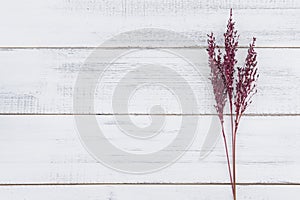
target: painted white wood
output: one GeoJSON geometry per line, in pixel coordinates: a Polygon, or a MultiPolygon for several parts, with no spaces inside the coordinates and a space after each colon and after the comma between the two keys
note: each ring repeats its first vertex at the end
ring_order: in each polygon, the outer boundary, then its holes
{"type": "MultiPolygon", "coordinates": [[[[165,111],[157,113],[178,114],[209,114],[214,113],[213,106],[214,102],[210,82],[208,78],[209,70],[207,62],[207,54],[205,49],[186,49],[167,49],[167,51],[160,49],[128,49],[102,49],[92,63],[96,63],[101,67],[109,66],[98,83],[96,92],[87,92],[86,98],[95,98],[95,109],[91,111],[86,104],[77,113],[119,113],[112,110],[112,99],[117,102],[128,101],[126,97],[113,98],[114,92],[122,77],[131,71],[146,64],[153,64],[163,69],[167,67],[177,72],[192,88],[199,106],[191,112],[181,110],[180,105],[175,96],[181,95],[185,89],[182,82],[171,75],[162,74],[154,78],[170,82],[171,88],[176,88],[181,92],[175,95],[169,90],[161,86],[148,84],[137,89],[129,99],[128,113],[149,113],[152,106],[161,105],[165,111]],[[173,53],[181,55],[189,55],[188,59],[195,62],[200,72],[196,72],[194,67],[173,53]],[[110,55],[123,51],[128,52],[110,64],[108,58],[115,59],[110,55]]],[[[47,113],[75,113],[73,108],[73,95],[75,82],[79,71],[86,59],[91,53],[93,49],[13,49],[0,51],[0,113],[36,113],[40,114],[47,113]]],[[[300,49],[262,49],[258,48],[258,64],[260,76],[258,83],[258,92],[254,97],[254,102],[249,108],[247,112],[251,114],[300,114],[300,73],[299,69],[300,63],[300,49]]],[[[246,55],[246,49],[241,49],[238,54],[239,63],[242,64],[246,55]]],[[[153,80],[153,76],[145,74],[144,80],[153,80]]],[[[87,68],[91,76],[95,73],[92,68],[87,68]]],[[[187,95],[186,102],[190,101],[191,97],[187,95]]]]}
{"type": "Polygon", "coordinates": [[[176,14],[189,13],[196,13],[202,9],[208,9],[212,10],[217,9],[263,9],[261,8],[270,9],[295,9],[300,8],[299,2],[295,0],[275,0],[269,1],[263,0],[259,1],[243,0],[245,1],[237,0],[224,0],[218,1],[214,0],[210,1],[198,0],[183,0],[179,1],[163,0],[146,0],[141,2],[137,0],[128,1],[116,0],[110,1],[110,2],[98,0],[87,2],[83,0],[77,0],[63,1],[59,0],[55,3],[59,3],[63,9],[75,11],[90,12],[98,12],[102,11],[106,14],[122,14],[118,9],[123,9],[123,14],[147,15],[151,13],[152,14],[166,14],[172,13],[176,14]]]}
{"type": "MultiPolygon", "coordinates": [[[[171,47],[177,51],[188,51],[203,70],[203,76],[196,75],[188,64],[170,54],[163,53],[155,49],[144,49],[125,56],[115,62],[112,69],[108,69],[102,83],[105,83],[103,90],[97,90],[95,112],[89,112],[88,106],[81,109],[80,113],[110,114],[106,116],[97,116],[100,126],[107,135],[110,142],[131,152],[150,151],[170,141],[173,135],[178,131],[181,117],[173,114],[212,114],[212,100],[206,89],[207,77],[206,34],[212,31],[218,36],[218,42],[222,42],[222,38],[230,8],[234,8],[234,16],[240,35],[240,46],[246,47],[253,36],[258,38],[257,46],[262,48],[258,49],[260,73],[259,90],[247,114],[256,115],[244,117],[238,137],[238,182],[254,184],[259,183],[270,184],[264,185],[238,186],[238,199],[297,199],[300,194],[299,152],[300,136],[299,116],[287,116],[300,114],[300,79],[299,75],[300,51],[300,0],[265,0],[261,1],[245,0],[226,0],[222,1],[190,0],[115,0],[111,1],[95,0],[33,0],[21,1],[11,0],[0,6],[0,119],[0,199],[16,200],[21,199],[88,199],[92,200],[149,199],[231,199],[230,186],[214,185],[218,183],[229,183],[222,141],[217,142],[215,150],[204,159],[199,159],[201,152],[201,146],[206,135],[211,116],[200,116],[198,136],[190,149],[186,151],[183,157],[171,166],[155,173],[140,175],[121,173],[97,163],[81,144],[74,123],[74,116],[61,114],[73,114],[72,97],[76,76],[84,61],[96,46],[118,34],[128,31],[136,31],[132,34],[124,34],[122,39],[117,39],[108,45],[99,61],[100,66],[107,63],[100,63],[111,51],[134,50],[138,47],[171,47]],[[154,117],[166,117],[168,123],[158,138],[141,142],[133,141],[122,133],[116,124],[111,106],[111,98],[113,90],[123,74],[141,64],[162,64],[174,69],[189,82],[197,97],[198,107],[191,112],[183,112],[171,93],[160,87],[147,86],[139,90],[129,103],[128,113],[148,114],[151,107],[157,104],[163,106],[164,111],[158,114],[172,114],[154,117]],[[170,39],[168,35],[155,31],[141,32],[141,28],[157,28],[175,31],[195,41],[195,43],[180,39],[170,39]],[[152,183],[155,185],[114,185],[114,183],[152,183]],[[49,116],[31,115],[15,116],[20,113],[37,114],[60,114],[49,116]],[[43,185],[13,186],[4,184],[47,184],[43,185]],[[108,183],[108,185],[84,185],[88,183],[108,183]],[[212,183],[212,185],[186,185],[190,183],[195,184],[212,183]],[[161,185],[157,183],[174,183],[179,185],[161,185]],[[271,185],[284,182],[285,186],[271,185]],[[79,185],[52,185],[58,183],[79,185]],[[257,115],[283,115],[270,117],[257,115]]],[[[139,126],[146,126],[150,121],[150,116],[130,115],[132,121],[139,126]]],[[[174,86],[183,87],[174,77],[157,77],[169,80],[174,86]]],[[[244,58],[245,50],[238,57],[244,58]]],[[[194,118],[198,116],[183,116],[187,118],[194,118]]],[[[131,125],[124,121],[125,127],[131,125]]],[[[89,93],[87,99],[94,95],[89,93]]],[[[116,99],[122,101],[128,99],[116,99]]]]}
{"type": "MultiPolygon", "coordinates": [[[[200,159],[202,145],[210,123],[211,117],[199,117],[197,136],[190,149],[185,152],[182,158],[170,166],[160,171],[148,174],[136,175],[116,171],[97,162],[85,149],[81,144],[74,122],[74,116],[2,116],[0,118],[0,184],[21,184],[44,183],[50,184],[59,183],[76,183],[80,184],[89,183],[229,183],[223,145],[221,138],[214,149],[205,159],[200,159]]],[[[300,141],[300,117],[259,117],[244,117],[239,131],[237,143],[237,181],[243,183],[299,183],[300,177],[299,169],[300,163],[299,147],[300,141]]],[[[151,139],[145,140],[137,140],[125,135],[118,127],[113,116],[97,116],[98,122],[102,130],[112,144],[131,153],[143,153],[154,152],[170,143],[181,127],[181,116],[166,116],[166,123],[159,135],[151,139]]],[[[130,116],[132,121],[137,126],[144,127],[150,124],[150,118],[146,116],[130,116]]],[[[131,125],[126,121],[120,121],[125,127],[131,125]]],[[[185,118],[191,119],[197,116],[185,116],[185,118]]],[[[178,149],[179,152],[185,149],[178,149]]]]}
{"type": "MultiPolygon", "coordinates": [[[[294,0],[258,1],[208,1],[183,0],[178,1],[166,0],[155,1],[155,0],[141,2],[137,0],[131,1],[118,0],[110,1],[86,1],[48,0],[44,1],[34,0],[17,2],[14,0],[6,2],[0,9],[0,47],[44,47],[55,46],[64,47],[68,46],[93,47],[98,46],[104,41],[120,33],[143,28],[160,28],[175,31],[183,34],[194,40],[197,46],[206,46],[206,34],[212,31],[221,37],[224,32],[229,14],[229,8],[234,7],[234,18],[241,35],[240,42],[242,46],[248,45],[250,39],[254,36],[258,38],[258,46],[276,47],[281,46],[300,47],[300,27],[299,22],[300,14],[299,10],[300,6],[299,1],[294,0]]],[[[168,36],[161,33],[154,33],[150,32],[145,35],[136,30],[135,34],[116,41],[109,46],[129,46],[140,47],[151,46],[155,47],[168,46],[191,46],[185,40],[171,40],[168,36]]]]}
{"type": "MultiPolygon", "coordinates": [[[[12,186],[1,186],[0,189],[1,197],[7,200],[21,200],[25,199],[36,200],[42,199],[49,200],[57,199],[58,200],[80,200],[84,199],[89,200],[125,200],[138,199],[151,200],[155,199],[160,200],[170,199],[179,200],[211,200],[216,199],[231,200],[232,198],[229,186],[170,186],[141,186],[143,185],[135,186],[136,185],[130,186],[119,185],[117,186],[12,186]]],[[[287,199],[296,200],[300,194],[299,186],[238,186],[238,199],[243,200],[253,199],[260,200],[278,200],[287,199]]]]}

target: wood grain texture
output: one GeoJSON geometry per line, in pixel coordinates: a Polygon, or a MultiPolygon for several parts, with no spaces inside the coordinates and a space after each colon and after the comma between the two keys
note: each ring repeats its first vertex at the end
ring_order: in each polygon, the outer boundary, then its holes
{"type": "MultiPolygon", "coordinates": [[[[111,0],[29,0],[25,1],[9,0],[0,6],[0,180],[0,198],[9,200],[42,199],[74,200],[79,199],[97,200],[162,199],[186,200],[201,199],[232,199],[227,172],[223,144],[220,139],[214,149],[206,158],[200,159],[203,144],[213,112],[212,107],[213,103],[209,88],[206,49],[206,33],[216,32],[217,40],[222,45],[222,34],[225,29],[230,7],[234,9],[234,16],[240,36],[240,62],[244,59],[246,48],[253,36],[257,37],[258,56],[260,72],[259,90],[241,125],[238,137],[238,199],[268,199],[272,200],[297,199],[300,194],[300,159],[300,91],[299,87],[300,83],[300,1],[296,0],[210,0],[111,0]],[[96,114],[101,114],[96,117],[100,126],[111,143],[132,153],[146,152],[160,148],[171,140],[180,128],[180,119],[185,118],[190,119],[199,117],[197,137],[189,150],[180,149],[184,154],[176,163],[158,172],[141,175],[135,175],[118,172],[100,164],[85,150],[77,133],[73,114],[96,114]],[[196,95],[198,107],[190,112],[183,111],[174,94],[164,87],[150,85],[139,88],[129,101],[128,112],[115,112],[111,107],[113,91],[123,75],[142,64],[150,64],[168,66],[177,72],[188,82],[196,95]],[[106,67],[109,54],[126,50],[133,52],[118,59],[107,70],[95,93],[87,93],[86,98],[95,98],[95,105],[92,112],[88,105],[84,106],[76,113],[73,108],[73,94],[76,77],[85,60],[94,49],[110,38],[111,42],[102,45],[100,57],[95,58],[95,64],[106,67]],[[140,142],[128,137],[120,130],[113,113],[126,117],[129,112],[132,123],[140,127],[148,126],[152,118],[165,118],[167,122],[160,135],[151,140],[140,142]],[[187,53],[201,69],[201,75],[197,74],[189,64],[171,53],[187,53]],[[165,109],[154,116],[149,115],[151,108],[155,105],[160,105],[165,109]],[[174,31],[187,38],[172,38],[160,29],[174,31]],[[170,48],[168,53],[161,51],[165,48],[170,48]]],[[[157,76],[157,80],[166,80],[180,91],[184,91],[183,83],[173,77],[157,76]]],[[[126,127],[130,127],[131,123],[125,120],[120,122],[126,127]]],[[[127,98],[118,98],[115,102],[125,102],[127,98]]],[[[151,80],[153,76],[144,76],[144,80],[151,80]]],[[[93,68],[89,68],[88,73],[94,74],[93,68]]],[[[185,102],[190,102],[188,97],[185,102]]]]}
{"type": "MultiPolygon", "coordinates": [[[[210,123],[211,117],[199,117],[197,136],[189,150],[177,149],[185,154],[172,165],[160,171],[140,175],[118,172],[99,163],[89,154],[81,144],[76,128],[73,116],[12,116],[0,116],[0,163],[0,184],[52,184],[61,183],[66,184],[73,183],[77,184],[98,183],[178,183],[182,184],[213,183],[229,183],[228,178],[223,143],[220,139],[214,149],[206,158],[200,159],[201,152],[206,149],[201,148],[210,123]]],[[[299,149],[300,139],[300,117],[244,117],[238,134],[237,153],[237,164],[238,182],[251,184],[260,183],[272,184],[277,183],[299,183],[300,177],[299,169],[300,161],[299,149]]],[[[181,116],[165,116],[166,124],[158,135],[152,139],[146,140],[137,140],[127,136],[120,129],[113,116],[97,116],[99,126],[112,144],[131,153],[147,153],[161,149],[174,138],[181,126],[181,116]]],[[[151,119],[147,116],[129,116],[136,126],[143,127],[149,125],[151,119]]],[[[124,127],[132,125],[126,119],[120,122],[124,127]]],[[[197,116],[183,116],[188,120],[197,116]]],[[[182,126],[191,126],[191,124],[186,124],[182,126]]],[[[145,162],[140,164],[149,164],[145,162]]]]}
{"type": "MultiPolygon", "coordinates": [[[[208,200],[219,199],[228,200],[232,199],[229,186],[20,186],[16,187],[6,186],[0,188],[1,196],[7,200],[24,200],[22,199],[38,200],[42,199],[49,200],[80,200],[84,199],[89,200],[117,200],[140,199],[148,200],[159,199],[190,200],[208,200]]],[[[238,186],[238,199],[245,200],[251,199],[262,200],[281,200],[287,198],[291,200],[296,200],[300,193],[299,186],[238,186]]]]}
{"type": "Polygon", "coordinates": [[[163,47],[167,46],[184,47],[191,46],[186,40],[170,40],[169,36],[161,32],[150,32],[143,34],[138,30],[145,28],[157,28],[170,30],[178,32],[195,41],[194,46],[206,46],[206,34],[212,31],[218,35],[220,42],[226,26],[230,7],[234,7],[234,18],[237,23],[237,28],[240,34],[240,46],[247,46],[253,36],[258,38],[258,47],[300,47],[299,2],[295,1],[249,1],[196,1],[192,0],[176,1],[167,0],[161,1],[123,1],[119,0],[109,1],[69,1],[65,0],[45,1],[31,0],[24,2],[9,1],[0,11],[1,22],[0,47],[93,47],[98,46],[104,41],[121,33],[135,30],[134,35],[124,34],[123,38],[115,41],[108,46],[121,47],[163,47]]]}
{"type": "Polygon", "coordinates": [[[60,1],[59,3],[62,9],[70,10],[78,12],[101,12],[101,11],[105,14],[113,14],[142,15],[159,14],[163,15],[172,14],[182,14],[191,13],[195,14],[206,9],[212,10],[219,9],[255,9],[299,9],[300,5],[298,1],[294,0],[274,0],[270,1],[264,0],[259,1],[243,0],[245,1],[237,0],[224,0],[218,1],[214,0],[210,1],[198,0],[183,0],[179,1],[163,0],[150,0],[140,1],[136,0],[128,1],[117,0],[109,1],[94,0],[94,1],[87,2],[83,0],[71,0],[67,1],[60,1]]]}
{"type": "MultiPolygon", "coordinates": [[[[157,113],[176,114],[214,114],[213,106],[214,102],[209,79],[209,71],[205,49],[188,49],[184,48],[164,50],[160,49],[120,49],[100,49],[98,57],[92,57],[92,63],[100,67],[108,67],[99,81],[95,92],[87,92],[86,98],[95,98],[94,110],[89,109],[89,105],[82,106],[76,114],[89,113],[108,114],[113,113],[124,114],[131,113],[148,114],[152,106],[161,105],[165,110],[157,113]],[[138,67],[149,64],[153,64],[163,69],[167,68],[176,71],[189,84],[195,95],[198,105],[193,110],[188,112],[180,108],[181,103],[176,98],[184,93],[185,88],[183,82],[172,75],[162,74],[154,77],[145,73],[142,77],[145,81],[157,80],[162,82],[166,81],[170,83],[170,89],[154,84],[141,85],[136,91],[132,91],[132,95],[130,99],[122,96],[117,98],[112,96],[122,77],[138,67]],[[129,100],[128,112],[120,113],[112,109],[112,100],[116,102],[125,102],[129,100]],[[189,55],[188,59],[195,62],[197,70],[188,62],[175,54],[184,55],[189,55]],[[128,53],[111,62],[116,54],[124,51],[128,53]],[[178,94],[171,93],[174,88],[179,90],[178,94]]],[[[86,58],[94,51],[90,49],[12,49],[0,51],[0,107],[0,113],[59,114],[69,114],[76,113],[73,108],[73,96],[75,82],[80,69],[85,69],[92,76],[98,68],[94,69],[90,67],[82,68],[86,58]]],[[[254,103],[248,109],[247,114],[279,114],[300,114],[300,73],[299,69],[300,61],[300,49],[258,49],[258,62],[260,77],[258,83],[258,93],[254,98],[254,103]]],[[[238,52],[239,64],[243,63],[247,51],[243,49],[238,52]]],[[[188,104],[192,98],[186,95],[185,100],[188,104]]],[[[141,77],[135,77],[136,81],[141,77]]]]}

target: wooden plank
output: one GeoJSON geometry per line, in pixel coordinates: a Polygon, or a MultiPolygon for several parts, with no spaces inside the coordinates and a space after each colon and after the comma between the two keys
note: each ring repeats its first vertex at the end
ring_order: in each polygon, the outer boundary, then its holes
{"type": "MultiPolygon", "coordinates": [[[[85,61],[93,51],[92,49],[8,49],[0,51],[0,99],[0,113],[58,114],[73,113],[104,113],[108,114],[113,113],[123,114],[130,113],[149,114],[150,108],[156,105],[160,105],[165,109],[161,111],[155,113],[179,114],[214,114],[213,106],[214,102],[210,83],[208,79],[209,70],[207,62],[207,55],[205,49],[187,49],[183,48],[175,49],[118,49],[97,49],[99,55],[90,57],[90,65],[86,69],[86,73],[92,77],[95,73],[92,65],[97,64],[98,69],[108,66],[99,82],[95,93],[91,91],[86,94],[87,99],[95,98],[94,110],[90,109],[89,105],[84,105],[77,110],[73,109],[73,96],[76,78],[85,61]],[[144,82],[148,82],[132,92],[127,111],[113,110],[112,101],[116,103],[127,102],[129,97],[124,96],[114,97],[114,91],[118,85],[125,85],[124,83],[119,83],[126,74],[139,67],[152,64],[158,67],[159,74],[149,75],[146,71],[142,75],[144,82]],[[180,105],[192,102],[192,96],[184,96],[182,103],[178,102],[178,97],[186,94],[186,88],[184,82],[186,82],[194,93],[198,106],[190,110],[181,109],[180,105]],[[184,79],[179,79],[171,73],[163,73],[162,69],[171,69],[184,79]],[[123,52],[127,53],[112,62],[110,62],[117,54],[123,52]],[[163,84],[168,83],[169,88],[157,85],[157,81],[163,84]],[[171,93],[175,88],[178,94],[171,93]],[[195,64],[196,68],[192,66],[191,61],[195,64]],[[151,84],[153,80],[156,84],[151,84]]],[[[249,107],[248,114],[268,115],[295,114],[300,114],[300,75],[299,71],[300,59],[300,49],[257,49],[258,53],[259,70],[260,76],[258,84],[258,92],[254,98],[254,103],[249,107]]],[[[239,63],[243,63],[246,53],[246,48],[238,52],[239,63]]],[[[130,90],[130,85],[126,85],[125,90],[130,90]]],[[[140,77],[135,77],[133,81],[138,81],[140,77]]]]}
{"type": "MultiPolygon", "coordinates": [[[[172,165],[162,170],[151,173],[135,174],[120,172],[98,163],[85,149],[81,144],[74,122],[74,116],[0,116],[0,178],[0,184],[52,184],[59,183],[63,184],[74,183],[229,183],[222,140],[218,141],[213,151],[204,158],[200,157],[203,152],[202,145],[208,133],[211,117],[199,117],[197,135],[191,147],[187,150],[178,148],[176,152],[184,152],[183,156],[172,165]]],[[[237,155],[237,171],[239,183],[295,183],[299,184],[300,176],[299,172],[300,160],[299,150],[300,138],[299,130],[300,130],[299,117],[244,117],[238,134],[237,155]]],[[[132,123],[125,120],[118,121],[119,125],[117,125],[114,116],[97,116],[98,123],[107,138],[112,144],[133,154],[154,152],[173,141],[174,137],[180,129],[192,126],[192,121],[198,116],[183,116],[189,123],[181,125],[182,116],[165,116],[166,123],[157,136],[146,140],[136,140],[124,134],[124,130],[130,133],[129,129],[133,123],[139,127],[149,126],[150,121],[149,116],[130,116],[132,123]],[[121,123],[123,130],[119,127],[121,123]]],[[[114,154],[113,157],[122,159],[121,154],[114,154]]],[[[148,166],[149,162],[140,163],[148,166]]]]}
{"type": "MultiPolygon", "coordinates": [[[[151,200],[155,199],[160,200],[170,199],[179,200],[206,199],[219,199],[228,200],[232,199],[229,186],[149,186],[129,186],[119,185],[117,186],[16,186],[12,187],[10,186],[0,187],[1,198],[8,200],[15,200],[24,199],[37,200],[41,199],[50,200],[54,199],[61,200],[79,200],[83,199],[92,200],[125,200],[138,199],[151,200]]],[[[300,194],[299,186],[238,186],[238,199],[244,200],[248,199],[267,200],[281,200],[285,198],[290,199],[296,199],[300,194]]]]}
{"type": "Polygon", "coordinates": [[[300,14],[299,10],[300,6],[299,2],[295,0],[257,1],[243,1],[239,0],[229,1],[204,1],[189,0],[175,1],[169,0],[153,1],[155,0],[141,2],[137,1],[123,1],[119,0],[109,1],[85,1],[81,0],[75,1],[60,0],[46,1],[31,0],[24,2],[9,1],[1,9],[0,15],[1,19],[10,19],[0,21],[0,47],[93,47],[98,46],[104,41],[121,33],[135,30],[134,34],[124,34],[122,38],[116,40],[107,46],[121,47],[155,47],[174,46],[178,47],[189,46],[206,46],[206,34],[212,31],[222,38],[229,14],[229,8],[234,7],[234,17],[237,23],[237,27],[241,35],[240,44],[246,47],[253,36],[258,37],[258,46],[265,47],[300,47],[300,27],[299,22],[300,14]],[[193,44],[183,39],[171,39],[167,33],[153,31],[143,32],[139,30],[144,28],[157,28],[170,30],[178,32],[195,41],[193,44]]]}
{"type": "Polygon", "coordinates": [[[229,8],[238,9],[296,9],[300,8],[299,2],[295,0],[277,0],[269,1],[265,0],[257,1],[243,0],[245,1],[237,0],[224,0],[218,1],[214,0],[210,1],[198,0],[183,0],[179,1],[163,0],[149,0],[141,2],[137,0],[130,1],[126,2],[118,0],[110,1],[110,5],[108,2],[97,0],[87,2],[83,0],[72,0],[68,1],[59,1],[60,7],[59,6],[56,8],[61,8],[78,12],[80,11],[85,12],[102,12],[106,14],[113,14],[142,15],[157,14],[161,13],[161,15],[166,14],[198,13],[199,10],[206,9],[231,9],[229,8]]]}

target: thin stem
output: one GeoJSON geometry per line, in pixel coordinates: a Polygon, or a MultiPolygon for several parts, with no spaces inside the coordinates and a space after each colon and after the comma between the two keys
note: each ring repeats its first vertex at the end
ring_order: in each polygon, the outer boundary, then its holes
{"type": "Polygon", "coordinates": [[[230,111],[231,125],[232,139],[232,143],[233,145],[234,132],[233,117],[233,111],[232,100],[230,100],[230,111]]]}
{"type": "Polygon", "coordinates": [[[222,129],[222,133],[224,142],[225,149],[227,162],[228,168],[230,179],[231,186],[232,188],[232,192],[234,196],[234,191],[233,182],[231,168],[229,156],[228,149],[227,141],[225,132],[224,127],[224,123],[221,122],[222,129]]]}
{"type": "Polygon", "coordinates": [[[238,112],[236,113],[235,122],[235,127],[233,135],[233,143],[232,147],[233,149],[233,153],[232,157],[234,158],[232,160],[233,164],[232,162],[233,168],[233,180],[234,200],[238,199],[237,198],[236,187],[236,139],[238,127],[241,115],[238,114],[238,112]]]}
{"type": "Polygon", "coordinates": [[[233,190],[233,194],[234,200],[236,200],[236,181],[235,164],[235,148],[234,146],[235,142],[234,139],[235,141],[234,132],[233,113],[232,99],[229,100],[230,111],[231,127],[231,134],[232,144],[231,142],[232,146],[232,160],[233,172],[232,170],[233,177],[232,186],[233,190]]]}
{"type": "Polygon", "coordinates": [[[236,138],[234,134],[233,144],[233,148],[232,146],[233,150],[233,156],[232,154],[233,158],[233,187],[234,193],[233,197],[234,195],[234,200],[236,200],[236,148],[235,146],[236,142],[236,138]]]}

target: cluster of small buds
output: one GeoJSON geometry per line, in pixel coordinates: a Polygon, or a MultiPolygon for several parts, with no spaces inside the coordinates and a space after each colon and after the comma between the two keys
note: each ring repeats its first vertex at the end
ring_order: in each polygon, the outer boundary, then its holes
{"type": "Polygon", "coordinates": [[[252,101],[251,99],[253,95],[257,92],[256,85],[257,80],[259,76],[257,72],[257,64],[256,57],[257,59],[257,54],[254,49],[255,45],[256,38],[253,38],[253,40],[249,47],[247,56],[245,60],[245,66],[243,67],[237,67],[238,72],[236,82],[236,88],[234,106],[235,104],[235,111],[238,117],[239,118],[235,120],[238,120],[252,101]]]}
{"type": "Polygon", "coordinates": [[[221,52],[215,42],[215,38],[212,32],[208,37],[208,47],[207,49],[209,57],[209,64],[211,71],[211,77],[210,79],[212,83],[216,103],[215,107],[219,117],[220,121],[223,123],[224,119],[223,118],[223,112],[226,102],[226,98],[227,94],[226,89],[226,85],[224,74],[222,70],[223,70],[223,65],[221,61],[221,52]],[[216,56],[215,49],[218,48],[218,53],[216,56]]]}
{"type": "Polygon", "coordinates": [[[232,10],[230,10],[230,17],[228,21],[227,30],[224,35],[225,43],[225,51],[222,62],[222,54],[219,47],[216,45],[215,38],[213,34],[208,35],[208,47],[207,49],[209,57],[209,66],[211,70],[211,80],[216,103],[215,107],[220,119],[223,123],[223,111],[226,103],[227,95],[229,99],[229,103],[235,105],[236,116],[239,116],[244,113],[249,104],[251,104],[251,98],[256,92],[256,82],[258,78],[257,67],[257,62],[256,60],[257,54],[254,49],[256,39],[254,38],[248,50],[248,54],[245,61],[245,66],[241,67],[236,67],[237,61],[235,57],[238,49],[238,41],[239,37],[234,27],[235,23],[232,18],[232,10]],[[237,78],[235,78],[235,73],[237,70],[237,78]],[[218,49],[217,53],[216,55],[216,49],[218,49]]]}
{"type": "Polygon", "coordinates": [[[228,21],[226,34],[225,32],[224,34],[225,44],[224,64],[224,73],[226,80],[226,85],[228,93],[228,95],[230,103],[232,102],[233,94],[234,86],[233,88],[234,80],[234,75],[235,71],[234,67],[237,62],[235,58],[236,53],[238,44],[238,40],[239,36],[238,37],[237,32],[235,29],[235,22],[233,22],[232,15],[232,8],[230,11],[230,17],[228,21]]]}

